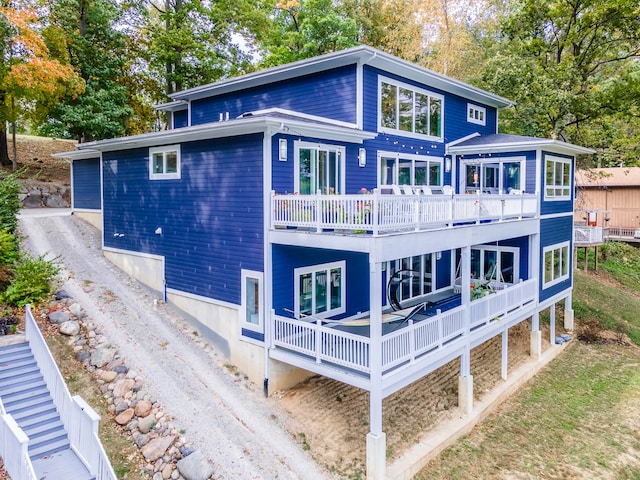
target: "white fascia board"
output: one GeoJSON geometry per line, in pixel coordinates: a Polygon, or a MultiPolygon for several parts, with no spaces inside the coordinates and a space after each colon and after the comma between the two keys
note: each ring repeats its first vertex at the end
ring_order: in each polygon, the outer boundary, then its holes
{"type": "Polygon", "coordinates": [[[178,92],[169,96],[175,100],[185,99],[194,100],[214,96],[319,72],[352,64],[358,68],[358,64],[363,65],[368,65],[403,76],[450,93],[487,105],[498,108],[503,108],[514,106],[515,102],[463,82],[446,76],[368,46],[360,46],[263,70],[178,92]]]}
{"type": "Polygon", "coordinates": [[[453,147],[458,144],[473,138],[480,136],[480,133],[476,132],[473,133],[468,135],[460,138],[449,143],[445,144],[445,154],[450,154],[451,152],[451,147],[453,147]]]}
{"type": "Polygon", "coordinates": [[[322,123],[325,123],[348,128],[354,129],[358,128],[356,124],[332,119],[315,115],[302,113],[292,110],[276,107],[248,112],[237,118],[242,118],[249,113],[256,116],[260,115],[265,116],[263,115],[276,114],[289,115],[322,123]]]}
{"type": "Polygon", "coordinates": [[[51,157],[58,158],[68,159],[72,161],[79,160],[96,158],[100,158],[100,152],[97,150],[92,150],[88,149],[86,150],[77,150],[65,152],[62,152],[51,154],[51,157]]]}
{"type": "Polygon", "coordinates": [[[528,141],[504,143],[469,145],[471,146],[449,146],[448,151],[449,154],[463,154],[515,152],[527,150],[534,150],[539,148],[547,150],[551,152],[568,154],[572,155],[579,154],[594,154],[595,150],[556,140],[548,139],[541,139],[534,141],[528,141]]]}
{"type": "Polygon", "coordinates": [[[316,137],[354,143],[361,143],[365,140],[375,138],[377,133],[369,132],[337,126],[291,120],[280,119],[276,117],[267,117],[253,118],[249,117],[240,119],[211,123],[120,138],[97,141],[78,145],[80,150],[107,151],[113,151],[164,145],[208,139],[229,137],[269,131],[316,137]]]}
{"type": "Polygon", "coordinates": [[[176,111],[186,110],[188,107],[188,102],[184,100],[176,100],[168,102],[159,104],[152,105],[155,110],[175,112],[176,111]]]}

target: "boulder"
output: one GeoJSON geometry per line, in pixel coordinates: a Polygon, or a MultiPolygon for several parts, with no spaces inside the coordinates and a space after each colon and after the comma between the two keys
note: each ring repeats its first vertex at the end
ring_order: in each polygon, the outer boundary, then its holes
{"type": "Polygon", "coordinates": [[[195,452],[177,462],[177,467],[181,475],[187,480],[207,480],[214,474],[214,468],[200,451],[195,451],[195,452]]]}
{"type": "Polygon", "coordinates": [[[50,313],[49,313],[48,317],[51,322],[55,324],[61,324],[70,320],[70,316],[68,312],[63,310],[56,310],[50,313]]]}
{"type": "Polygon", "coordinates": [[[147,433],[152,429],[156,422],[154,415],[150,415],[140,419],[138,422],[138,429],[141,433],[145,434],[147,433]]]}
{"type": "Polygon", "coordinates": [[[104,382],[109,383],[113,381],[117,376],[117,373],[113,371],[107,370],[109,371],[103,371],[100,376],[100,377],[104,382]]]}
{"type": "Polygon", "coordinates": [[[159,458],[163,456],[165,452],[171,445],[175,440],[176,436],[169,436],[165,437],[160,437],[152,440],[143,447],[142,452],[143,455],[147,461],[154,461],[159,458]]]}
{"type": "Polygon", "coordinates": [[[114,397],[125,397],[126,393],[131,391],[135,382],[131,379],[121,379],[116,382],[114,386],[113,393],[114,397]]]}
{"type": "Polygon", "coordinates": [[[69,307],[70,312],[76,317],[80,319],[84,318],[85,314],[81,306],[77,303],[72,303],[69,307]]]}
{"type": "Polygon", "coordinates": [[[137,417],[146,417],[150,414],[152,409],[152,405],[150,401],[146,400],[141,400],[136,404],[135,409],[135,413],[137,417]]]}
{"type": "Polygon", "coordinates": [[[69,336],[73,336],[77,335],[80,331],[80,326],[78,322],[70,320],[60,324],[60,333],[69,336]]]}
{"type": "Polygon", "coordinates": [[[93,351],[91,355],[91,364],[96,367],[101,368],[112,360],[115,356],[116,350],[106,345],[104,346],[100,346],[93,351]]]}
{"type": "Polygon", "coordinates": [[[134,410],[131,408],[129,408],[119,414],[115,417],[115,421],[120,425],[125,425],[130,422],[134,415],[134,410]]]}

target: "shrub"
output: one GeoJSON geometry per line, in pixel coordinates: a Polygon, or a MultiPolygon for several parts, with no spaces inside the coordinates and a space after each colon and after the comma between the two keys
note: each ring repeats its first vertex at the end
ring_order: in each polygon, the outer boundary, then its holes
{"type": "Polygon", "coordinates": [[[40,303],[47,299],[53,292],[52,280],[60,272],[55,259],[52,261],[45,260],[43,255],[35,259],[26,255],[16,264],[15,271],[15,275],[9,286],[2,296],[1,300],[8,305],[23,306],[29,303],[40,303]]]}
{"type": "Polygon", "coordinates": [[[21,207],[21,203],[18,197],[20,190],[20,185],[16,180],[24,171],[24,169],[10,174],[0,171],[0,228],[7,229],[9,233],[13,233],[17,226],[17,216],[21,207]]]}

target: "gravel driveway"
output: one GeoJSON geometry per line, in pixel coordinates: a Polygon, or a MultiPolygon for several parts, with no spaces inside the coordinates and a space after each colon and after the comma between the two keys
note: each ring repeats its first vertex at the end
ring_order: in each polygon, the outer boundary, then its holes
{"type": "Polygon", "coordinates": [[[126,360],[145,380],[145,387],[164,407],[165,411],[175,417],[175,427],[186,430],[186,438],[214,462],[216,478],[267,479],[318,479],[331,478],[302,449],[286,431],[286,417],[273,400],[263,398],[261,389],[230,374],[224,367],[224,358],[205,340],[193,334],[193,327],[166,305],[154,305],[154,295],[111,264],[102,254],[100,232],[67,212],[44,211],[22,211],[19,226],[26,239],[22,245],[36,255],[59,256],[63,268],[64,288],[83,308],[89,317],[103,332],[126,360]]]}

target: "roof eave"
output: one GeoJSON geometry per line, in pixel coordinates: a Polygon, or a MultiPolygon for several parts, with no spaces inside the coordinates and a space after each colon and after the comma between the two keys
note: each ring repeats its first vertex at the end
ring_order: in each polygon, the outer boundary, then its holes
{"type": "Polygon", "coordinates": [[[100,157],[100,152],[96,150],[86,149],[81,150],[76,150],[72,151],[62,152],[51,154],[51,157],[58,158],[67,159],[72,161],[79,160],[98,158],[100,157]]]}
{"type": "Polygon", "coordinates": [[[452,154],[496,153],[504,153],[531,150],[535,150],[539,148],[548,150],[555,153],[562,153],[574,155],[579,154],[593,154],[597,152],[592,149],[556,140],[543,140],[539,141],[530,141],[488,144],[462,145],[454,145],[449,148],[447,153],[452,154]]]}

